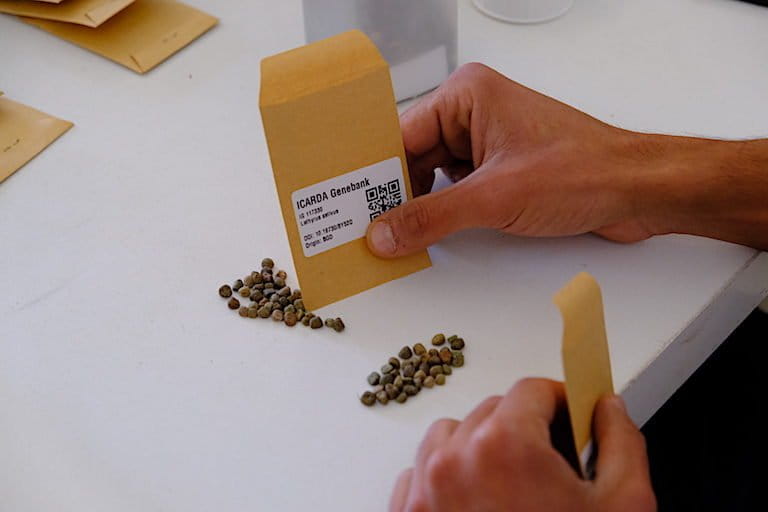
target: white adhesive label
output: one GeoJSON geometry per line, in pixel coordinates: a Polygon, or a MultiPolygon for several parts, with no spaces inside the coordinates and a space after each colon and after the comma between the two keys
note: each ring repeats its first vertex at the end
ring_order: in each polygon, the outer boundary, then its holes
{"type": "Polygon", "coordinates": [[[405,198],[405,190],[401,162],[397,156],[389,159],[364,167],[293,192],[291,197],[304,255],[310,257],[364,236],[368,225],[372,220],[385,211],[401,204],[405,198]]]}

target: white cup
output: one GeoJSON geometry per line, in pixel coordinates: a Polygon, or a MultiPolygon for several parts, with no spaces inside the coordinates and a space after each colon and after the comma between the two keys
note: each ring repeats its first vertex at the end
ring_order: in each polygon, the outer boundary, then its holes
{"type": "Polygon", "coordinates": [[[573,4],[573,0],[473,0],[473,3],[478,10],[491,17],[510,23],[540,23],[552,20],[561,16],[567,12],[573,4]]]}

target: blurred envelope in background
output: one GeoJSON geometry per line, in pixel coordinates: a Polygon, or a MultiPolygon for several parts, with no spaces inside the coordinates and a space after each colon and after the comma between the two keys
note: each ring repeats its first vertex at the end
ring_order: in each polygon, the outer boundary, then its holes
{"type": "Polygon", "coordinates": [[[0,183],[29,161],[74,125],[70,122],[59,119],[4,97],[0,97],[0,183]]]}
{"type": "Polygon", "coordinates": [[[134,0],[66,0],[63,4],[46,3],[34,0],[0,0],[0,12],[22,16],[52,20],[76,24],[94,28],[99,26],[119,12],[134,2],[134,0]]]}
{"type": "Polygon", "coordinates": [[[20,18],[26,22],[123,65],[139,73],[145,73],[200,36],[218,23],[218,19],[206,13],[185,4],[172,0],[135,0],[133,3],[98,28],[90,28],[72,24],[26,17],[20,18]]]}

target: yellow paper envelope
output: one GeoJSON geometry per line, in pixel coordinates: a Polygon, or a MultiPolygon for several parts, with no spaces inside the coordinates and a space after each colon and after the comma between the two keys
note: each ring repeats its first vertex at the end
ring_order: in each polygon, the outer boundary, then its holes
{"type": "Polygon", "coordinates": [[[4,97],[0,97],[0,182],[2,182],[74,125],[70,122],[61,120],[27,106],[4,97]]]}
{"type": "Polygon", "coordinates": [[[77,24],[96,28],[130,4],[135,0],[68,0],[60,5],[40,2],[35,0],[0,0],[0,11],[5,13],[77,24]]]}
{"type": "Polygon", "coordinates": [[[121,64],[139,73],[147,72],[217,24],[217,18],[175,0],[135,0],[132,4],[97,28],[89,28],[66,23],[23,17],[24,21],[121,64]]]}
{"type": "Polygon", "coordinates": [[[351,31],[265,59],[261,63],[260,107],[278,195],[299,282],[307,307],[315,309],[430,266],[427,251],[394,260],[379,259],[369,252],[364,236],[373,215],[412,197],[396,106],[387,64],[373,43],[361,31],[351,31]]]}
{"type": "Polygon", "coordinates": [[[565,378],[565,388],[576,450],[579,456],[583,476],[589,476],[588,460],[592,453],[592,421],[594,409],[601,396],[613,393],[613,386],[601,291],[597,282],[589,273],[583,272],[577,275],[555,295],[554,301],[559,308],[563,319],[562,355],[565,378]]]}

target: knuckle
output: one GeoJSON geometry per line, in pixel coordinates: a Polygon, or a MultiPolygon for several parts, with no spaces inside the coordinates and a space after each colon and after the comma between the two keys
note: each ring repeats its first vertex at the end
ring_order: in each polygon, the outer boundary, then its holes
{"type": "Polygon", "coordinates": [[[527,394],[536,390],[540,388],[545,380],[539,378],[533,377],[525,377],[516,382],[511,389],[510,392],[518,392],[522,394],[527,394]]]}
{"type": "Polygon", "coordinates": [[[491,421],[484,424],[476,429],[471,436],[469,442],[469,449],[472,456],[481,461],[486,461],[495,459],[505,448],[509,441],[509,437],[504,427],[495,421],[491,421]]]}
{"type": "Polygon", "coordinates": [[[455,453],[449,450],[439,450],[432,453],[426,462],[424,472],[425,480],[431,489],[439,492],[444,489],[452,486],[453,479],[459,468],[459,463],[458,458],[455,453]]]}
{"type": "Polygon", "coordinates": [[[472,81],[485,80],[496,73],[489,67],[479,62],[470,62],[459,67],[452,75],[457,79],[468,80],[472,81]]]}
{"type": "Polygon", "coordinates": [[[433,436],[448,429],[453,427],[458,421],[452,419],[446,418],[441,418],[432,423],[427,432],[427,437],[433,436]]]}
{"type": "Polygon", "coordinates": [[[416,200],[406,203],[406,208],[401,209],[401,225],[407,234],[412,235],[421,235],[429,229],[432,220],[432,216],[428,207],[421,201],[416,200]]]}

